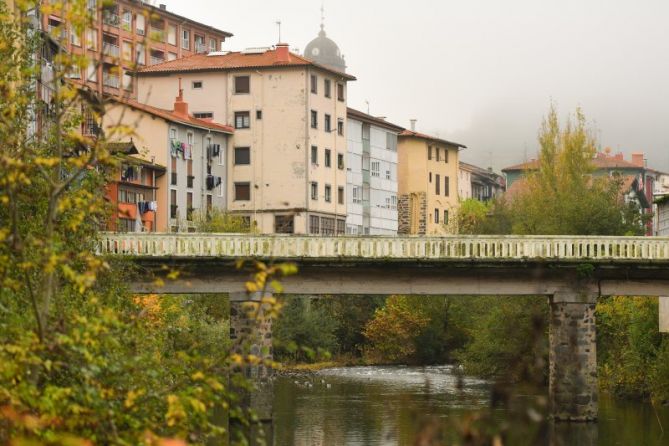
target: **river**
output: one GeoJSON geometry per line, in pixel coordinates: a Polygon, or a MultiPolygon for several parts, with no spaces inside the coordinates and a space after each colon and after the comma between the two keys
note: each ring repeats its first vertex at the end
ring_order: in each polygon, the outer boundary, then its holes
{"type": "Polygon", "coordinates": [[[377,366],[329,369],[319,372],[312,376],[290,377],[279,377],[275,383],[274,409],[275,413],[275,445],[280,446],[317,446],[321,445],[372,446],[413,445],[417,436],[441,427],[443,444],[451,444],[465,432],[476,435],[476,426],[496,431],[501,426],[506,426],[506,445],[533,445],[538,444],[586,446],[601,445],[639,445],[650,446],[669,445],[669,433],[663,434],[661,425],[669,430],[669,408],[661,407],[655,412],[650,404],[635,402],[623,402],[604,397],[600,398],[600,419],[597,424],[557,425],[541,422],[530,422],[529,418],[540,419],[532,407],[537,399],[545,396],[540,392],[515,394],[509,406],[520,410],[505,408],[490,409],[493,385],[487,381],[466,377],[457,378],[451,366],[410,367],[396,366],[377,366]],[[473,418],[488,413],[489,418],[470,424],[473,418]]]}

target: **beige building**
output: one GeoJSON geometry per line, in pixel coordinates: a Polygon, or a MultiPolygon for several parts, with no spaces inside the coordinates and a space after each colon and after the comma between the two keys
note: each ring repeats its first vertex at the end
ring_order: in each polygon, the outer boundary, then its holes
{"type": "MultiPolygon", "coordinates": [[[[119,205],[134,204],[133,200],[148,200],[149,195],[157,204],[155,231],[160,232],[184,232],[192,230],[195,213],[213,208],[226,209],[228,201],[227,176],[227,161],[229,157],[229,139],[234,131],[231,127],[195,118],[189,113],[188,104],[184,101],[183,90],[169,108],[165,109],[149,106],[130,100],[118,100],[111,102],[106,111],[103,127],[110,140],[124,142],[130,138],[127,134],[115,133],[115,129],[126,127],[134,130],[132,138],[141,158],[166,167],[166,174],[156,179],[151,184],[155,189],[138,190],[133,194],[118,198],[119,205]]],[[[133,183],[134,188],[140,187],[133,183]]]]}
{"type": "Polygon", "coordinates": [[[138,100],[163,109],[171,105],[170,93],[182,78],[194,117],[225,123],[236,129],[227,161],[229,165],[227,187],[231,194],[227,207],[232,212],[250,217],[262,233],[287,233],[332,235],[345,233],[346,217],[346,175],[345,164],[347,145],[345,133],[347,82],[356,78],[315,63],[289,51],[288,45],[280,44],[275,48],[254,49],[238,52],[201,54],[145,68],[138,73],[138,100]]]}
{"type": "Polygon", "coordinates": [[[459,150],[467,146],[405,129],[399,136],[398,147],[398,171],[399,187],[398,210],[399,234],[442,235],[448,233],[447,227],[450,216],[458,205],[459,150]]]}

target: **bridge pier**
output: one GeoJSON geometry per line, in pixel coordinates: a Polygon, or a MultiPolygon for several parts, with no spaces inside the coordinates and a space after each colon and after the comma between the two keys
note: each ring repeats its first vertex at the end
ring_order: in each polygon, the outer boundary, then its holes
{"type": "Polygon", "coordinates": [[[596,421],[598,414],[598,396],[595,317],[596,296],[571,292],[553,294],[550,299],[549,358],[550,358],[549,397],[552,418],[557,421],[576,421],[581,422],[596,421]]]}
{"type": "Polygon", "coordinates": [[[247,427],[232,419],[230,426],[231,437],[234,443],[235,436],[243,435],[251,445],[260,444],[273,445],[273,370],[270,364],[273,360],[272,337],[272,319],[269,313],[270,306],[262,302],[263,297],[271,297],[271,294],[252,293],[230,293],[230,337],[232,341],[232,352],[241,355],[244,359],[244,364],[234,373],[241,373],[251,388],[238,388],[237,392],[241,398],[240,403],[244,413],[251,423],[247,427]],[[247,359],[253,357],[253,361],[247,359]]]}

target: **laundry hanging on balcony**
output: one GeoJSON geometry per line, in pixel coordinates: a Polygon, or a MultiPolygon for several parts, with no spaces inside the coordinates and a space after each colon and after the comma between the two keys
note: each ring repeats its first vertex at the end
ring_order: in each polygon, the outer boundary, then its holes
{"type": "Polygon", "coordinates": [[[171,156],[176,158],[178,156],[178,152],[181,151],[182,143],[179,141],[175,139],[171,140],[170,148],[171,156]]]}

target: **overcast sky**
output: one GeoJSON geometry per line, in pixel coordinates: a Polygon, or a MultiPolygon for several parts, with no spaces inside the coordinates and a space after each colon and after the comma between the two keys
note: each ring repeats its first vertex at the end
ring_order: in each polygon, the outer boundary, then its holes
{"type": "MultiPolygon", "coordinates": [[[[418,130],[468,145],[462,159],[485,167],[491,164],[498,169],[533,157],[537,151],[537,131],[552,99],[563,116],[580,106],[599,131],[602,147],[610,146],[614,151],[646,152],[651,167],[669,171],[669,0],[338,0],[325,0],[325,24],[328,35],[338,43],[348,63],[348,72],[359,78],[349,86],[349,106],[370,112],[408,128],[410,118],[418,118],[418,130]]],[[[269,46],[278,42],[277,20],[282,21],[282,39],[301,51],[319,32],[321,0],[246,0],[238,2],[214,0],[164,0],[169,10],[236,34],[224,46],[225,50],[237,50],[253,46],[269,46]]]]}

